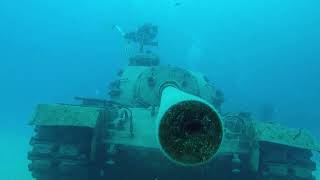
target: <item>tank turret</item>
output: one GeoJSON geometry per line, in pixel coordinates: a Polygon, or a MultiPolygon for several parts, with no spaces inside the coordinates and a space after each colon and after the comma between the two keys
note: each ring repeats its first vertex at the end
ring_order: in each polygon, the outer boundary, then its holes
{"type": "Polygon", "coordinates": [[[219,110],[224,98],[222,93],[210,83],[204,75],[180,68],[171,66],[159,65],[159,58],[153,54],[138,54],[130,59],[129,65],[121,71],[118,79],[110,84],[109,93],[111,100],[120,103],[133,107],[142,107],[159,106],[161,95],[160,93],[163,86],[169,83],[183,91],[203,99],[214,105],[219,110]]]}

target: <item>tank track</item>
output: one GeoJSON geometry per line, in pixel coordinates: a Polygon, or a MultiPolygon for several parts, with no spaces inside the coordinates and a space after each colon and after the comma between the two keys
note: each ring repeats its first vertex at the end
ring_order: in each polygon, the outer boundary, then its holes
{"type": "Polygon", "coordinates": [[[316,163],[312,159],[313,153],[309,150],[303,149],[268,143],[264,143],[260,148],[261,149],[260,170],[260,179],[265,180],[316,180],[316,177],[313,176],[313,173],[316,169],[316,163]]]}
{"type": "MultiPolygon", "coordinates": [[[[98,180],[107,176],[112,177],[119,172],[121,178],[123,177],[122,170],[115,167],[104,169],[107,167],[101,168],[105,170],[101,172],[98,164],[99,163],[90,161],[91,145],[93,130],[89,128],[67,127],[52,127],[36,126],[35,136],[31,138],[30,145],[31,143],[32,149],[28,155],[28,159],[30,160],[29,169],[36,180],[98,180]]],[[[260,165],[257,178],[249,177],[246,179],[269,180],[313,180],[317,179],[311,174],[316,170],[316,163],[312,161],[312,152],[308,150],[267,143],[263,143],[259,146],[261,151],[260,158],[260,165]]],[[[124,159],[127,165],[128,161],[124,159]]],[[[97,159],[105,159],[100,157],[97,159]]],[[[124,150],[120,152],[126,152],[124,150]]]]}
{"type": "Polygon", "coordinates": [[[29,171],[31,171],[33,177],[37,180],[85,180],[94,179],[91,173],[94,167],[90,161],[90,154],[92,134],[92,130],[87,128],[67,127],[50,127],[38,126],[35,130],[35,136],[31,138],[30,145],[32,146],[32,150],[28,154],[28,158],[31,162],[29,165],[29,171]]]}

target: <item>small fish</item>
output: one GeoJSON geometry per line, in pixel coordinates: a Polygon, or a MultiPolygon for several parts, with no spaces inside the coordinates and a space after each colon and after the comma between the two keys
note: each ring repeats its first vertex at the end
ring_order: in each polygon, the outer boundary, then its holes
{"type": "Polygon", "coordinates": [[[179,6],[183,4],[181,2],[177,2],[176,1],[175,6],[179,6]]]}

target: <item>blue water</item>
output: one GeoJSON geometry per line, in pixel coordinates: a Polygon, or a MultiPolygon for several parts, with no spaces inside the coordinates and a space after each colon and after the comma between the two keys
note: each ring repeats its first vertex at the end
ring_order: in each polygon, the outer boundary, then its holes
{"type": "MultiPolygon", "coordinates": [[[[161,58],[163,64],[172,64],[203,72],[218,87],[225,93],[226,101],[223,107],[223,111],[252,111],[257,118],[263,104],[270,104],[275,107],[274,120],[287,126],[308,129],[320,140],[320,107],[320,0],[299,1],[295,0],[216,0],[180,0],[181,6],[175,6],[176,0],[98,0],[94,1],[84,0],[71,1],[55,0],[0,0],[0,97],[1,139],[7,145],[0,149],[0,158],[13,164],[0,169],[0,174],[8,174],[8,168],[15,168],[25,161],[25,152],[28,148],[27,141],[33,130],[27,126],[36,103],[73,102],[73,96],[106,97],[107,84],[114,79],[119,68],[127,64],[125,45],[120,35],[111,27],[116,24],[120,26],[126,31],[133,30],[147,21],[159,25],[159,48],[155,50],[161,58]]],[[[16,172],[23,177],[29,178],[24,162],[16,172]]],[[[14,179],[14,177],[3,177],[4,180],[14,179]]]]}

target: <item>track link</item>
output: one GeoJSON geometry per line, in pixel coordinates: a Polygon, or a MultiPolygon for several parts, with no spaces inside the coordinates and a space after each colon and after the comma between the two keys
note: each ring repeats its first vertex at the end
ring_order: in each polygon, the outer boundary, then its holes
{"type": "Polygon", "coordinates": [[[291,147],[280,145],[266,143],[262,145],[261,161],[260,168],[261,178],[259,179],[266,180],[316,180],[312,173],[316,170],[316,163],[312,159],[313,154],[310,150],[291,147]]]}
{"type": "Polygon", "coordinates": [[[92,134],[92,130],[87,128],[69,127],[50,127],[38,126],[36,129],[36,135],[31,139],[30,144],[32,146],[32,150],[28,154],[28,158],[31,162],[29,165],[29,169],[36,180],[86,180],[93,179],[90,173],[92,167],[90,160],[90,150],[92,134]]]}

